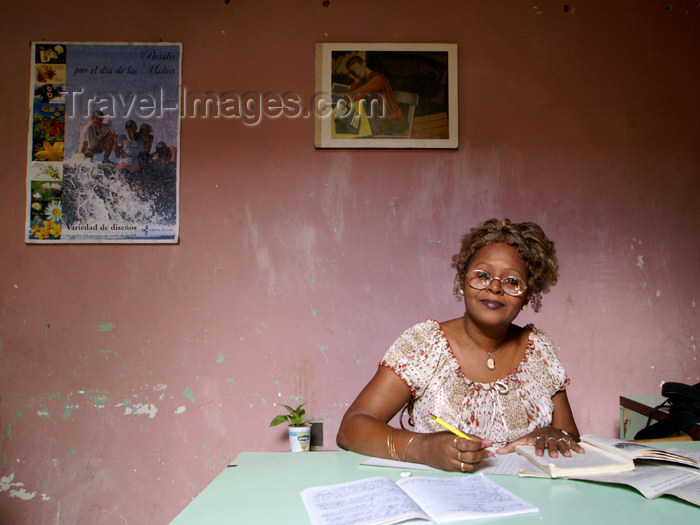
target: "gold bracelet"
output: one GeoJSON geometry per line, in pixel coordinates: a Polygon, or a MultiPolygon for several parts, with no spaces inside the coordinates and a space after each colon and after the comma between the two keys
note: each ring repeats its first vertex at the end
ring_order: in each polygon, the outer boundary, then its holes
{"type": "Polygon", "coordinates": [[[387,446],[389,454],[392,458],[398,461],[399,461],[399,457],[396,453],[394,439],[394,435],[396,431],[397,430],[392,430],[389,434],[387,438],[387,446]]]}
{"type": "Polygon", "coordinates": [[[416,436],[416,434],[414,434],[409,440],[404,450],[403,457],[403,461],[406,461],[406,457],[407,451],[413,440],[416,436]]]}

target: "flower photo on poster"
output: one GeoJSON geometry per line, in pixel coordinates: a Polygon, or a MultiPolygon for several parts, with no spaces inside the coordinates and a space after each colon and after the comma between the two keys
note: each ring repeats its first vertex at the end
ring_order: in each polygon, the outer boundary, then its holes
{"type": "Polygon", "coordinates": [[[30,115],[28,146],[26,243],[177,243],[179,229],[179,164],[181,57],[181,45],[165,43],[105,43],[37,42],[32,44],[30,115]]]}

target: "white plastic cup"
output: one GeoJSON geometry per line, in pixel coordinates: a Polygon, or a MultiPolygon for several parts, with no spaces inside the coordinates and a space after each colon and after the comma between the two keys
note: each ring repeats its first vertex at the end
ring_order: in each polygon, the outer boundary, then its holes
{"type": "Polygon", "coordinates": [[[311,430],[311,426],[289,426],[289,432],[290,452],[304,452],[309,451],[310,447],[311,430]]]}

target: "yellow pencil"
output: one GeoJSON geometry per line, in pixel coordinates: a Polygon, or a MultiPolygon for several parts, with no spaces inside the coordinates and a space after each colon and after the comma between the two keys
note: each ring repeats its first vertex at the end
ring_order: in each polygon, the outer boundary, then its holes
{"type": "Polygon", "coordinates": [[[431,413],[429,417],[457,436],[469,440],[473,440],[469,436],[460,431],[438,417],[431,413]]]}

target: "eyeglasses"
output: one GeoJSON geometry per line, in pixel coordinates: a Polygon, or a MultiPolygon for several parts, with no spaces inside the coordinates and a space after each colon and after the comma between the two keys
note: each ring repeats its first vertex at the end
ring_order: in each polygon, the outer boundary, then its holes
{"type": "Polygon", "coordinates": [[[526,291],[527,286],[524,280],[514,276],[508,276],[500,278],[491,276],[489,273],[483,270],[471,270],[467,276],[467,282],[472,288],[480,290],[487,289],[493,280],[498,280],[504,292],[511,296],[520,296],[526,291]]]}

